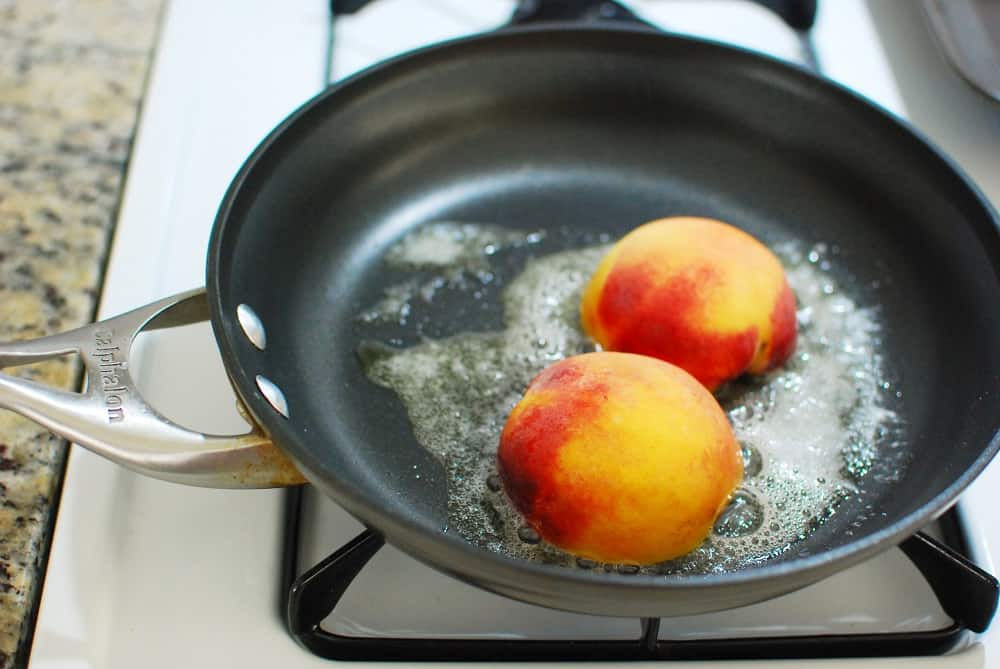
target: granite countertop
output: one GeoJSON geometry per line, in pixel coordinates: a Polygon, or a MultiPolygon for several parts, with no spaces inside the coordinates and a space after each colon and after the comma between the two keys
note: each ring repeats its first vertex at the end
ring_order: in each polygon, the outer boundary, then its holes
{"type": "MultiPolygon", "coordinates": [[[[0,341],[28,339],[76,327],[92,320],[110,237],[113,231],[130,148],[162,8],[161,0],[0,0],[0,341]]],[[[25,664],[67,445],[39,427],[5,410],[0,415],[0,668],[25,664]]],[[[68,358],[17,369],[16,374],[66,389],[77,389],[81,378],[79,364],[68,358]]]]}

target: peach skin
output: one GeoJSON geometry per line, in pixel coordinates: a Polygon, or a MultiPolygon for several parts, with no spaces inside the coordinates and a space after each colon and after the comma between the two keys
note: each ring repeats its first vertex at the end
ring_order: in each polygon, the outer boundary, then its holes
{"type": "Polygon", "coordinates": [[[630,352],[655,357],[684,368],[710,390],[744,373],[759,374],[783,364],[793,352],[796,338],[795,299],[778,258],[764,245],[736,227],[711,219],[676,216],[647,223],[627,234],[604,256],[583,294],[580,317],[585,331],[606,350],[630,352]]]}
{"type": "Polygon", "coordinates": [[[576,555],[604,562],[645,565],[684,555],[703,541],[743,475],[742,456],[729,422],[715,399],[699,382],[679,368],[653,358],[623,353],[600,352],[575,356],[551,365],[537,375],[509,416],[501,436],[498,457],[499,472],[509,499],[544,540],[576,555]]]}

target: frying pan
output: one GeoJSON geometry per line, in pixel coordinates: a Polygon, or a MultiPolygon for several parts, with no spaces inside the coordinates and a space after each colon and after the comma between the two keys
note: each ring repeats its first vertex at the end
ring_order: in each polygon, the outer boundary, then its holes
{"type": "MultiPolygon", "coordinates": [[[[215,221],[207,265],[207,291],[183,294],[70,333],[3,346],[0,362],[5,367],[78,351],[88,368],[85,394],[56,391],[13,376],[0,377],[0,403],[136,471],[183,483],[229,487],[289,485],[306,479],[401,549],[448,574],[507,596],[551,607],[597,614],[659,617],[706,612],[760,601],[805,586],[903,541],[946,509],[997,452],[1000,417],[1000,238],[996,213],[953,164],[910,129],[846,89],[768,57],[710,42],[660,33],[638,24],[577,25],[547,24],[504,30],[438,45],[382,63],[322,93],[287,118],[253,153],[233,181],[215,221]],[[643,221],[676,214],[707,216],[733,222],[766,242],[784,238],[836,244],[853,293],[881,310],[885,364],[900,392],[901,437],[911,461],[898,480],[865,479],[876,514],[847,507],[803,541],[795,553],[743,571],[699,576],[629,575],[561,568],[491,553],[446,530],[446,490],[442,466],[416,442],[399,398],[366,379],[356,356],[360,337],[355,315],[395,279],[381,261],[385,250],[403,234],[426,222],[444,219],[498,222],[528,231],[560,225],[620,236],[643,221]],[[208,318],[233,385],[255,428],[244,436],[207,436],[172,424],[143,402],[130,378],[127,353],[137,332],[208,318]]],[[[470,326],[480,329],[499,318],[498,307],[470,326]]]]}

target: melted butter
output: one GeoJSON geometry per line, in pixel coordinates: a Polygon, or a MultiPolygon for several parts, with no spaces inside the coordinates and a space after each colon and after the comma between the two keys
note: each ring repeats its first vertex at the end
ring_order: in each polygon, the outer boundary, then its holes
{"type": "MultiPolygon", "coordinates": [[[[799,338],[795,354],[784,367],[766,376],[729,383],[717,395],[752,466],[729,512],[720,519],[712,536],[692,553],[671,562],[642,568],[648,572],[708,573],[745,568],[787,552],[829,518],[843,501],[860,494],[858,485],[879,458],[901,458],[892,440],[899,418],[883,402],[891,387],[883,374],[877,311],[856,305],[833,280],[831,255],[822,244],[804,253],[793,243],[777,247],[798,300],[799,338]]],[[[503,287],[504,329],[499,332],[468,332],[441,339],[429,339],[407,349],[392,349],[373,341],[364,344],[361,356],[370,380],[396,391],[405,406],[417,440],[445,465],[449,489],[449,527],[479,546],[513,556],[584,568],[622,569],[613,566],[584,564],[547,543],[525,540],[530,533],[496,482],[495,454],[504,422],[532,378],[551,362],[595,348],[578,325],[581,292],[608,245],[584,247],[526,259],[523,269],[503,287]]],[[[485,273],[498,282],[488,263],[501,246],[525,254],[538,239],[494,226],[448,223],[424,226],[399,242],[386,256],[390,263],[432,268],[437,274],[390,288],[381,304],[394,318],[433,301],[435,293],[426,288],[443,282],[462,291],[466,277],[485,273]],[[459,237],[462,243],[442,244],[436,257],[434,240],[459,237]]],[[[468,300],[480,299],[474,280],[468,282],[468,300]]],[[[898,472],[900,462],[881,469],[898,472]]]]}

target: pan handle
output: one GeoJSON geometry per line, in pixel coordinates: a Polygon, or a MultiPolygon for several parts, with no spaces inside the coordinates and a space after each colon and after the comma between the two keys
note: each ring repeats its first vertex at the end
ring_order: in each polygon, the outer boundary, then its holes
{"type": "Polygon", "coordinates": [[[263,488],[301,484],[305,480],[287,457],[255,425],[248,433],[239,435],[208,435],[182,427],[162,416],[144,401],[130,374],[130,352],[136,336],[144,330],[171,328],[208,320],[206,292],[200,289],[172,296],[113,318],[59,334],[23,342],[0,343],[0,368],[27,364],[78,352],[86,369],[86,391],[79,393],[55,389],[33,381],[0,373],[0,406],[23,415],[55,433],[133,471],[164,480],[204,487],[231,488],[263,488]]]}
{"type": "Polygon", "coordinates": [[[974,632],[984,632],[989,625],[996,611],[998,602],[998,582],[996,578],[978,567],[959,553],[919,531],[898,546],[922,574],[936,595],[944,611],[957,623],[974,632]]]}

